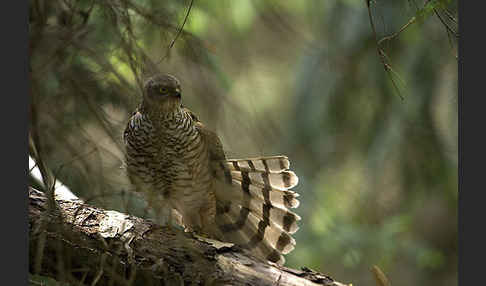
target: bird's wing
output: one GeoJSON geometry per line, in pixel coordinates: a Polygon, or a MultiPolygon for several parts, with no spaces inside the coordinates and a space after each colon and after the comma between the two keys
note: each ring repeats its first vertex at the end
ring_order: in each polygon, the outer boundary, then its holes
{"type": "Polygon", "coordinates": [[[210,163],[215,179],[215,191],[217,202],[216,224],[219,229],[219,236],[222,240],[232,242],[250,250],[259,257],[281,264],[286,260],[282,255],[291,251],[295,245],[295,240],[290,236],[298,230],[297,222],[301,218],[289,208],[295,208],[299,205],[298,194],[291,190],[297,184],[298,179],[294,172],[288,170],[289,162],[287,156],[278,156],[227,160],[221,142],[217,135],[208,129],[202,123],[196,122],[202,137],[209,148],[210,163]]]}
{"type": "Polygon", "coordinates": [[[202,139],[207,146],[209,151],[209,158],[212,163],[218,163],[221,161],[227,159],[221,141],[216,133],[206,127],[203,123],[199,121],[196,115],[189,110],[187,108],[186,110],[191,116],[195,122],[196,129],[198,129],[202,139]]]}

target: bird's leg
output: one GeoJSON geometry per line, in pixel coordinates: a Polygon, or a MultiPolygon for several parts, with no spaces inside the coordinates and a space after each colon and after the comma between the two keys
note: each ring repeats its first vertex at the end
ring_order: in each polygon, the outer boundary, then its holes
{"type": "Polygon", "coordinates": [[[213,192],[208,195],[206,203],[201,207],[198,213],[199,225],[201,228],[200,235],[207,238],[214,238],[214,219],[216,215],[216,199],[213,192]]]}
{"type": "Polygon", "coordinates": [[[171,215],[171,209],[169,205],[165,199],[159,197],[159,195],[154,192],[148,192],[146,197],[147,205],[148,203],[148,208],[152,210],[154,214],[154,221],[155,223],[165,227],[171,227],[172,220],[171,215]]]}
{"type": "Polygon", "coordinates": [[[207,230],[212,227],[213,222],[210,208],[208,206],[204,206],[197,211],[191,213],[190,220],[188,224],[190,226],[186,228],[186,232],[190,232],[196,236],[203,238],[212,238],[211,232],[207,230]]]}
{"type": "Polygon", "coordinates": [[[203,228],[201,222],[201,216],[200,218],[201,213],[197,211],[194,211],[194,209],[189,210],[191,211],[187,211],[183,213],[182,212],[181,220],[183,220],[184,230],[186,232],[187,232],[191,233],[195,235],[204,236],[203,228]]]}
{"type": "Polygon", "coordinates": [[[169,225],[178,228],[182,227],[183,229],[184,227],[184,223],[181,215],[176,209],[172,208],[171,209],[169,215],[169,225]]]}

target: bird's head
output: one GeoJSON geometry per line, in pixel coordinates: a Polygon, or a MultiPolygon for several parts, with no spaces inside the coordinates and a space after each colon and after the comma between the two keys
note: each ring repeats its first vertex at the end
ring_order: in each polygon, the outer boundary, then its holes
{"type": "Polygon", "coordinates": [[[178,79],[171,75],[167,74],[157,74],[147,79],[144,84],[144,100],[152,107],[154,107],[162,111],[168,112],[176,109],[181,106],[181,88],[178,79]]]}

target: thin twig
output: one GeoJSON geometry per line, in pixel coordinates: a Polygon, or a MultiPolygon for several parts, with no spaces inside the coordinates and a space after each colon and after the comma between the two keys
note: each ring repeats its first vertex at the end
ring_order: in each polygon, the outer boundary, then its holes
{"type": "Polygon", "coordinates": [[[95,286],[98,282],[99,280],[102,276],[104,272],[104,269],[106,257],[106,253],[102,253],[101,255],[100,268],[96,275],[91,284],[91,286],[95,286]]]}
{"type": "Polygon", "coordinates": [[[457,24],[457,21],[450,11],[448,9],[444,9],[444,11],[447,17],[456,24],[457,24]]]}
{"type": "MultiPolygon", "coordinates": [[[[378,41],[378,37],[376,31],[371,12],[370,3],[371,0],[366,0],[367,7],[368,9],[368,13],[371,27],[374,35],[375,41],[377,45],[377,51],[384,68],[388,75],[397,93],[401,99],[402,100],[404,99],[400,92],[400,91],[396,83],[391,74],[393,70],[388,62],[386,54],[384,50],[382,49],[380,44],[383,40],[378,41]]],[[[409,25],[408,22],[407,25],[409,25]]]]}
{"type": "Polygon", "coordinates": [[[190,13],[191,9],[193,5],[194,0],[191,0],[186,14],[182,24],[173,40],[171,42],[165,54],[156,64],[158,64],[168,57],[169,54],[176,41],[182,32],[190,13]]]}
{"type": "Polygon", "coordinates": [[[435,13],[441,22],[445,27],[448,32],[452,34],[457,38],[459,37],[459,36],[455,30],[448,25],[440,15],[436,9],[435,8],[433,9],[435,13]]]}
{"type": "Polygon", "coordinates": [[[388,41],[391,40],[396,37],[402,32],[409,26],[415,22],[416,20],[415,16],[414,18],[413,16],[407,23],[400,28],[400,30],[388,36],[386,36],[381,39],[376,43],[380,46],[384,41],[388,41]]]}

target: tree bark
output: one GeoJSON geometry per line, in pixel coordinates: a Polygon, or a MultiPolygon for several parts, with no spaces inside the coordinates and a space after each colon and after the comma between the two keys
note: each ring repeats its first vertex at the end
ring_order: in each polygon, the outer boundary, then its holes
{"type": "Polygon", "coordinates": [[[52,211],[48,210],[47,198],[44,193],[29,187],[29,265],[31,273],[51,277],[59,281],[66,281],[76,285],[269,285],[327,285],[340,286],[344,285],[327,276],[306,268],[295,270],[268,262],[260,261],[245,250],[234,245],[197,237],[174,227],[162,227],[143,219],[86,205],[81,200],[56,200],[58,207],[52,211]]]}

